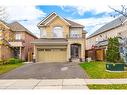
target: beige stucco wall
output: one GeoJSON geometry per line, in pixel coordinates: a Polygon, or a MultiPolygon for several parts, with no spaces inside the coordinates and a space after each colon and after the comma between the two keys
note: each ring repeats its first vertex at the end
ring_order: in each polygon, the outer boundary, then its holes
{"type": "Polygon", "coordinates": [[[127,32],[126,34],[127,30],[127,22],[122,25],[123,26],[117,27],[115,28],[102,33],[95,36],[87,39],[86,42],[86,49],[91,49],[91,46],[96,44],[96,40],[100,41],[110,38],[115,37],[119,35],[119,33],[123,32],[124,33],[122,34],[127,36],[127,32]]]}
{"type": "MultiPolygon", "coordinates": [[[[48,35],[44,38],[52,38],[53,36],[53,28],[56,26],[62,26],[63,28],[64,33],[64,37],[65,39],[69,32],[69,26],[66,24],[68,23],[66,23],[58,17],[57,17],[49,23],[46,27],[41,27],[39,28],[44,30],[40,30],[40,32],[44,31],[46,31],[46,35],[48,35]]],[[[40,33],[40,34],[41,34],[42,33],[40,33]]],[[[41,37],[42,37],[42,36],[41,35],[41,37]]]]}

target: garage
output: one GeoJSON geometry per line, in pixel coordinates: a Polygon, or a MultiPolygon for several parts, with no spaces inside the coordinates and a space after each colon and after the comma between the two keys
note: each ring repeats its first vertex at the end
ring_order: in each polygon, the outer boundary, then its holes
{"type": "Polygon", "coordinates": [[[37,54],[38,58],[37,56],[38,60],[37,61],[42,63],[47,62],[66,62],[67,58],[67,52],[66,48],[50,48],[42,49],[44,48],[39,48],[38,47],[37,52],[38,56],[37,54]]]}
{"type": "Polygon", "coordinates": [[[66,39],[62,38],[40,38],[42,39],[37,39],[32,42],[33,45],[34,43],[34,52],[35,56],[34,54],[35,58],[34,56],[36,62],[41,63],[56,62],[67,62],[67,51],[68,41],[66,39]]]}

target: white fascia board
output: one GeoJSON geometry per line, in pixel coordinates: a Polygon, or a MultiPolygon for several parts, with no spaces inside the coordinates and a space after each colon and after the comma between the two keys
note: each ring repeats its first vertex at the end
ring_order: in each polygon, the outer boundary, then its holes
{"type": "Polygon", "coordinates": [[[40,22],[36,25],[38,26],[42,26],[40,24],[49,18],[52,14],[54,14],[58,15],[54,12],[53,12],[45,18],[40,22]]]}

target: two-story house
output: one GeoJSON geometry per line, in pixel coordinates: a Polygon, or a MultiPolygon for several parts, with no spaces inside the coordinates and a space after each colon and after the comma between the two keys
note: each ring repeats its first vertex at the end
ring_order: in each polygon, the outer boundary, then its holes
{"type": "MultiPolygon", "coordinates": [[[[105,56],[107,48],[108,42],[108,38],[118,37],[120,38],[119,40],[121,45],[121,38],[124,39],[122,38],[127,38],[127,17],[121,16],[108,23],[103,26],[97,30],[92,34],[87,37],[86,44],[87,42],[86,48],[88,53],[87,53],[87,57],[91,57],[94,60],[104,60],[105,58],[105,56]]],[[[120,52],[121,54],[124,50],[123,51],[123,46],[120,45],[120,52]]]]}
{"type": "Polygon", "coordinates": [[[9,24],[10,28],[13,32],[14,34],[14,38],[15,38],[13,42],[11,40],[10,44],[12,48],[13,46],[14,53],[14,57],[19,57],[21,59],[25,60],[32,61],[33,46],[30,42],[38,38],[34,35],[27,29],[22,25],[21,24],[17,22],[12,22],[14,23],[9,24]]]}
{"type": "Polygon", "coordinates": [[[86,32],[83,30],[84,26],[72,21],[61,17],[54,12],[45,17],[38,25],[37,25],[40,30],[40,39],[37,39],[32,42],[33,45],[34,43],[34,56],[36,60],[36,62],[42,62],[40,63],[49,62],[66,62],[70,60],[74,61],[75,60],[80,60],[80,61],[85,59],[85,36],[86,32]]]}
{"type": "Polygon", "coordinates": [[[86,46],[87,50],[88,50],[95,46],[96,47],[102,47],[106,49],[107,47],[108,42],[108,38],[118,37],[123,36],[121,37],[126,36],[127,38],[127,18],[123,16],[121,16],[112,21],[106,24],[97,30],[92,34],[88,36],[86,41],[87,45],[86,44],[87,48],[86,46]]]}
{"type": "Polygon", "coordinates": [[[1,30],[1,38],[0,36],[1,40],[1,44],[2,43],[1,47],[2,47],[0,50],[1,60],[3,59],[7,59],[13,57],[19,58],[26,61],[32,61],[33,46],[30,42],[38,38],[34,35],[27,29],[19,23],[17,22],[15,22],[8,24],[2,21],[1,22],[2,24],[0,25],[7,26],[3,29],[5,30],[1,30]]]}

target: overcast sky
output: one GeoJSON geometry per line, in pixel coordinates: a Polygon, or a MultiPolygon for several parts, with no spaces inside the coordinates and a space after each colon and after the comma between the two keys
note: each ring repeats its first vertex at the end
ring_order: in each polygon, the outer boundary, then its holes
{"type": "Polygon", "coordinates": [[[126,1],[125,0],[110,0],[110,3],[109,0],[104,0],[106,1],[100,0],[82,0],[84,4],[78,5],[77,4],[61,5],[55,4],[57,5],[52,4],[54,5],[49,4],[51,5],[28,5],[30,6],[24,5],[8,5],[6,6],[6,10],[9,16],[8,17],[8,22],[18,21],[32,32],[36,35],[39,35],[39,31],[40,32],[37,27],[37,23],[38,23],[45,17],[49,14],[54,11],[55,12],[62,17],[75,21],[85,26],[85,30],[89,33],[86,35],[89,35],[95,31],[103,25],[110,21],[114,19],[114,18],[110,16],[115,12],[108,7],[111,6],[117,9],[118,9],[122,8],[120,6],[121,4],[119,3],[123,1],[124,1],[124,4],[126,4],[126,1]],[[115,2],[118,1],[120,1],[119,2],[115,2]],[[115,3],[117,4],[114,4],[115,3]]]}

